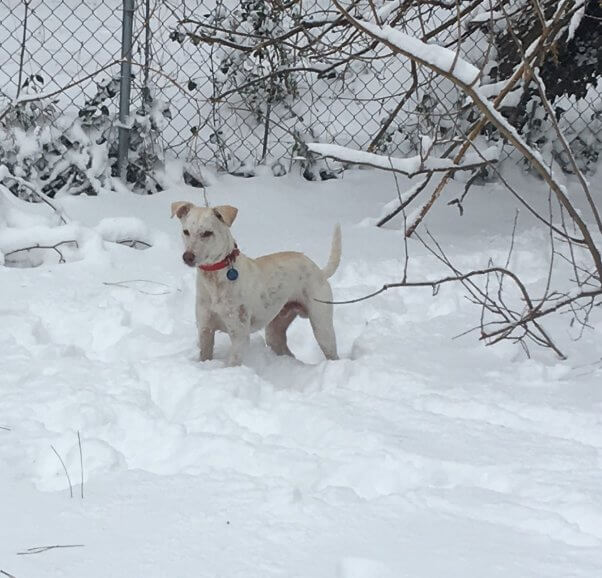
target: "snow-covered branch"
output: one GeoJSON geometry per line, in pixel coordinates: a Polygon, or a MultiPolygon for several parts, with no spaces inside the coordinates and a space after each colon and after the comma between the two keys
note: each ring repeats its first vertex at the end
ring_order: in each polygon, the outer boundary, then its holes
{"type": "Polygon", "coordinates": [[[337,145],[320,143],[308,143],[307,146],[310,151],[321,156],[348,163],[367,166],[389,171],[397,172],[411,177],[422,174],[437,172],[469,170],[470,171],[481,168],[491,162],[495,162],[498,157],[497,147],[490,147],[479,156],[475,155],[468,155],[461,163],[455,164],[453,159],[430,156],[423,158],[419,155],[406,158],[398,158],[361,151],[337,145]]]}

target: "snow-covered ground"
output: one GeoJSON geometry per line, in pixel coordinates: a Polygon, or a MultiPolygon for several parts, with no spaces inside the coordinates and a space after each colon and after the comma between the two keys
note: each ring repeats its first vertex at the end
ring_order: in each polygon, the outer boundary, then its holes
{"type": "MultiPolygon", "coordinates": [[[[71,221],[53,241],[77,238],[80,249],[65,247],[65,264],[50,250],[44,263],[34,268],[0,267],[0,569],[19,578],[184,577],[231,578],[435,578],[594,577],[602,575],[602,348],[600,311],[580,341],[572,340],[578,331],[562,319],[546,324],[570,357],[567,363],[535,349],[532,360],[510,343],[486,349],[473,335],[451,339],[478,322],[479,310],[465,300],[459,287],[443,286],[434,298],[429,288],[391,291],[361,303],[336,307],[335,320],[342,360],[325,363],[305,321],[296,321],[290,331],[291,347],[300,361],[275,357],[256,333],[247,363],[241,368],[224,368],[227,338],[218,339],[216,362],[198,363],[195,343],[193,273],[182,264],[178,223],[169,219],[169,203],[178,199],[202,201],[199,191],[183,186],[149,197],[109,192],[96,198],[63,198],[61,204],[71,221]],[[107,242],[130,237],[153,244],[145,251],[107,242]],[[81,500],[78,431],[81,439],[85,483],[81,500]],[[83,545],[22,555],[29,547],[83,545]],[[53,448],[63,459],[75,492],[71,500],[64,470],[53,448]]],[[[326,261],[334,222],[342,222],[344,254],[341,267],[332,280],[337,300],[360,296],[401,275],[403,246],[399,220],[383,231],[371,225],[385,204],[397,196],[392,175],[350,170],[343,180],[309,184],[298,177],[217,178],[206,194],[212,204],[231,203],[241,210],[232,230],[242,250],[251,256],[284,249],[303,250],[322,265],[326,261]]],[[[457,184],[426,222],[462,267],[505,256],[515,211],[506,193],[493,185],[473,189],[463,217],[445,203],[463,187],[457,184]]],[[[547,276],[546,235],[522,215],[512,264],[535,286],[547,276]]],[[[45,205],[25,208],[5,199],[0,220],[0,249],[17,248],[16,224],[45,240],[50,212],[45,205]]],[[[432,278],[442,271],[416,242],[410,242],[412,278],[432,278]]],[[[546,198],[537,181],[519,177],[521,189],[546,198]]]]}

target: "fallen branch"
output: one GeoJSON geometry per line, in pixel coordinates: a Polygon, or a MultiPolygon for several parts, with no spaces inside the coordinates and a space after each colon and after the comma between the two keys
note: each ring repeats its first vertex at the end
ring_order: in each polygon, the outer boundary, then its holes
{"type": "Polygon", "coordinates": [[[63,245],[69,244],[73,244],[78,248],[78,244],[76,240],[67,240],[56,243],[55,245],[43,245],[37,244],[33,246],[21,248],[4,253],[4,258],[9,256],[20,252],[29,251],[37,249],[49,250],[53,250],[57,252],[59,256],[59,263],[66,263],[65,259],[62,253],[58,248],[63,245]]]}

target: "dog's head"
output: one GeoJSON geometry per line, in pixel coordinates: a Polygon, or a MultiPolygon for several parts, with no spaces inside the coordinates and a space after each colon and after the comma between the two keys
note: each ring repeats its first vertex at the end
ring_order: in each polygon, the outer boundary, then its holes
{"type": "Polygon", "coordinates": [[[182,232],[185,248],[182,258],[186,264],[192,267],[216,263],[222,260],[234,250],[235,243],[230,231],[230,227],[235,219],[238,211],[235,207],[225,205],[212,208],[198,207],[191,203],[179,201],[172,203],[171,208],[172,217],[178,217],[182,226],[182,232]]]}

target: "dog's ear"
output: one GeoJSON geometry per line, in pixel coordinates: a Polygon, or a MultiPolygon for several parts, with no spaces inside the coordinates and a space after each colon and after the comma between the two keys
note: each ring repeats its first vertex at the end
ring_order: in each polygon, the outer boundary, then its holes
{"type": "Polygon", "coordinates": [[[234,221],[238,213],[238,209],[232,206],[228,205],[224,205],[220,206],[216,206],[213,210],[218,219],[222,220],[226,225],[230,227],[234,221]]]}
{"type": "Polygon", "coordinates": [[[171,217],[177,216],[180,220],[186,215],[187,215],[190,210],[194,205],[190,202],[178,201],[171,204],[171,217]]]}

